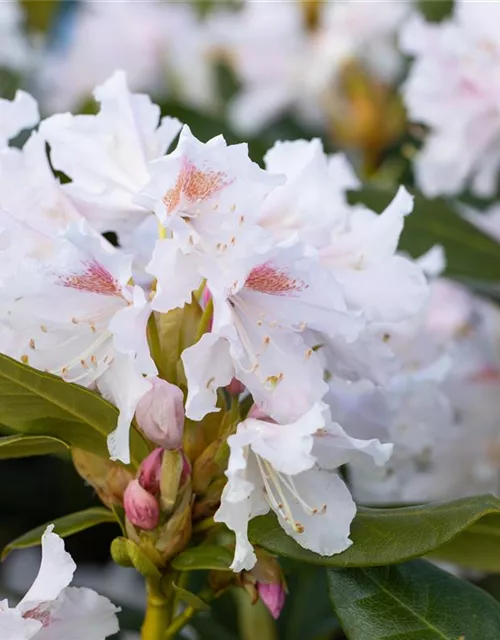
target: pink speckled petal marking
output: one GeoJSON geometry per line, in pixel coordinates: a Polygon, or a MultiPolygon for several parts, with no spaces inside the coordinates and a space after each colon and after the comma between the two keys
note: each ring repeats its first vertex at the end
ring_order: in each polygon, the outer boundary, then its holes
{"type": "Polygon", "coordinates": [[[23,618],[28,619],[32,619],[36,620],[41,623],[43,627],[48,627],[52,619],[50,610],[47,607],[47,603],[43,603],[38,605],[38,606],[23,613],[23,618]]]}
{"type": "Polygon", "coordinates": [[[309,285],[299,279],[293,278],[285,271],[271,264],[269,261],[254,268],[250,273],[245,283],[245,287],[256,291],[270,295],[282,296],[290,293],[303,291],[307,289],[309,285]]]}
{"type": "Polygon", "coordinates": [[[62,276],[59,281],[63,286],[87,292],[111,296],[122,296],[120,285],[107,269],[101,264],[94,260],[83,263],[84,271],[78,274],[62,276]]]}

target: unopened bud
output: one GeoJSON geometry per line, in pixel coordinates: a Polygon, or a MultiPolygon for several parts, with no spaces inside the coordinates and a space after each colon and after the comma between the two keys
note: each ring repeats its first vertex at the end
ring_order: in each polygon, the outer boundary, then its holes
{"type": "Polygon", "coordinates": [[[153,530],[158,524],[160,515],[158,502],[155,497],[146,491],[140,484],[138,480],[132,480],[127,487],[124,494],[124,507],[127,518],[132,524],[141,529],[146,530],[153,530]]]}
{"type": "Polygon", "coordinates": [[[164,450],[160,447],[158,447],[145,458],[141,464],[139,469],[138,478],[139,484],[150,494],[155,495],[159,492],[160,488],[161,467],[164,450]]]}
{"type": "Polygon", "coordinates": [[[278,619],[284,606],[286,596],[285,591],[281,583],[264,583],[258,582],[257,587],[260,599],[265,605],[275,620],[278,619]]]}
{"type": "Polygon", "coordinates": [[[185,548],[190,541],[192,530],[192,494],[190,482],[188,482],[184,488],[179,493],[177,502],[171,515],[166,522],[159,530],[159,534],[155,544],[156,549],[160,553],[163,560],[165,562],[185,548]]]}
{"type": "Polygon", "coordinates": [[[226,388],[226,389],[230,396],[236,397],[242,394],[245,389],[245,387],[240,381],[235,378],[233,378],[229,385],[226,388]]]}
{"type": "Polygon", "coordinates": [[[140,401],[136,410],[136,419],[139,426],[149,440],[166,449],[175,449],[181,446],[184,426],[184,400],[182,391],[176,386],[159,378],[153,378],[152,383],[152,388],[140,401]]]}
{"type": "Polygon", "coordinates": [[[178,494],[184,467],[184,455],[179,451],[165,451],[162,460],[160,478],[160,501],[162,512],[166,515],[170,514],[177,499],[178,494]]]}
{"type": "Polygon", "coordinates": [[[102,458],[90,452],[74,448],[72,452],[73,463],[79,475],[87,481],[94,489],[103,503],[110,507],[117,504],[122,504],[125,490],[129,483],[134,478],[129,470],[119,463],[113,462],[106,458],[102,458]]]}

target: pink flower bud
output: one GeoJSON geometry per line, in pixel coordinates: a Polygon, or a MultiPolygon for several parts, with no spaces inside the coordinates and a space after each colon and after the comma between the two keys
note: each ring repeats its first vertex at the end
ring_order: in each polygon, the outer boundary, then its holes
{"type": "Polygon", "coordinates": [[[268,609],[274,619],[278,619],[284,606],[286,594],[284,588],[280,583],[266,583],[258,582],[257,587],[260,599],[268,609]]]}
{"type": "Polygon", "coordinates": [[[140,427],[148,439],[166,449],[175,449],[181,446],[183,433],[184,419],[183,392],[176,386],[159,378],[153,378],[152,383],[152,388],[141,400],[136,410],[136,419],[140,427]]]}
{"type": "Polygon", "coordinates": [[[148,530],[152,530],[158,525],[160,516],[159,507],[157,500],[141,486],[138,480],[132,480],[127,487],[124,494],[124,507],[127,518],[134,525],[141,529],[148,530]]]}
{"type": "Polygon", "coordinates": [[[240,381],[235,378],[233,378],[229,385],[226,388],[226,389],[230,396],[236,397],[240,395],[245,389],[245,387],[240,381]]]}
{"type": "Polygon", "coordinates": [[[139,469],[138,478],[139,483],[149,494],[156,495],[159,491],[160,487],[161,467],[164,449],[160,447],[158,447],[145,458],[141,464],[139,469]]]}

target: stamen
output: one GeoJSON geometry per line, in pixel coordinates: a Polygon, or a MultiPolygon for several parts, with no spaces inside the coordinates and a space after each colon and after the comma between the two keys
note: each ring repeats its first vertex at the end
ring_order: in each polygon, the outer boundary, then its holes
{"type": "Polygon", "coordinates": [[[266,494],[269,500],[271,506],[277,510],[296,533],[302,533],[304,529],[303,525],[295,520],[291,509],[281,487],[279,475],[269,462],[261,459],[256,455],[257,462],[261,473],[266,490],[266,494]],[[279,503],[274,494],[274,489],[280,499],[279,503]]]}

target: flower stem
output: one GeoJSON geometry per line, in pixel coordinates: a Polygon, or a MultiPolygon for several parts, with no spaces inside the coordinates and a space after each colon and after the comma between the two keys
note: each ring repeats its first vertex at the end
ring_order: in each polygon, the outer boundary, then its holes
{"type": "Polygon", "coordinates": [[[173,613],[172,608],[172,602],[166,597],[154,586],[149,583],[147,585],[147,604],[145,620],[141,629],[141,640],[163,640],[165,632],[170,625],[173,613]]]}
{"type": "MultiPolygon", "coordinates": [[[[162,640],[170,640],[175,637],[178,632],[182,629],[197,612],[199,609],[193,606],[187,606],[171,623],[164,633],[162,640]]],[[[216,597],[222,593],[222,591],[216,594],[213,590],[207,587],[198,594],[198,597],[206,603],[211,602],[216,597]]]]}
{"type": "Polygon", "coordinates": [[[164,631],[164,635],[162,636],[162,640],[169,640],[175,637],[178,631],[182,629],[194,615],[196,613],[196,609],[192,606],[188,606],[180,615],[176,617],[169,627],[164,631]]]}

